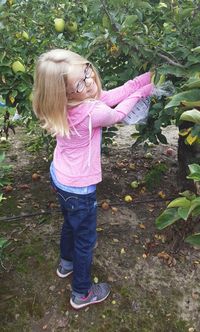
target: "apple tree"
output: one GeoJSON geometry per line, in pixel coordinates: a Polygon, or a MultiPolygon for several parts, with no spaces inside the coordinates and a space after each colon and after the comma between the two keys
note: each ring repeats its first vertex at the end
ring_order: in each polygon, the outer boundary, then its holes
{"type": "MultiPolygon", "coordinates": [[[[1,94],[6,103],[7,107],[16,107],[30,130],[38,132],[40,128],[36,125],[31,105],[34,67],[36,58],[43,52],[52,48],[68,48],[89,58],[97,67],[102,77],[104,87],[108,89],[120,85],[125,81],[147,70],[155,70],[156,74],[155,81],[171,80],[176,88],[176,93],[180,93],[186,81],[194,77],[199,78],[199,71],[200,55],[199,51],[200,19],[200,5],[198,0],[167,0],[159,1],[155,0],[145,1],[135,0],[131,1],[125,0],[98,0],[94,2],[90,0],[53,1],[37,0],[28,1],[24,0],[0,0],[0,25],[1,37],[0,56],[0,88],[1,94]]],[[[180,113],[185,110],[176,106],[165,108],[169,100],[164,98],[157,100],[153,100],[147,125],[139,127],[139,141],[149,140],[156,144],[160,142],[166,143],[166,139],[162,132],[162,128],[168,126],[173,119],[179,125],[180,113]]],[[[50,143],[47,135],[40,131],[40,135],[50,143]]],[[[107,136],[114,135],[107,130],[107,136]]],[[[193,98],[198,101],[200,99],[197,95],[193,98]]]]}

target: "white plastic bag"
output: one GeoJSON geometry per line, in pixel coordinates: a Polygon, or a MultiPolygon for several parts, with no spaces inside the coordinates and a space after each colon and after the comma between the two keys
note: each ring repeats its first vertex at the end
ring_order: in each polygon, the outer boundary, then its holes
{"type": "Polygon", "coordinates": [[[151,95],[151,96],[144,98],[140,99],[128,114],[123,120],[123,123],[128,125],[139,124],[146,124],[152,96],[153,97],[155,97],[159,99],[163,96],[167,97],[172,96],[175,90],[172,82],[170,81],[166,81],[166,82],[159,86],[155,86],[151,95]]]}

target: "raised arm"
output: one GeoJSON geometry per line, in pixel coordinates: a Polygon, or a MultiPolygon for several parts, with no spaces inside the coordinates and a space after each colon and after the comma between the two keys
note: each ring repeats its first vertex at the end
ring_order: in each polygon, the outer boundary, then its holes
{"type": "Polygon", "coordinates": [[[152,84],[148,84],[133,93],[120,103],[114,108],[112,108],[104,104],[103,102],[99,101],[96,102],[90,114],[92,123],[92,127],[103,127],[110,126],[121,121],[132,109],[135,104],[143,97],[147,97],[147,96],[151,95],[154,85],[152,84]]]}
{"type": "Polygon", "coordinates": [[[151,71],[136,77],[135,79],[127,81],[125,84],[119,87],[112,89],[108,91],[102,91],[102,93],[100,99],[102,101],[107,105],[111,107],[115,106],[118,104],[133,93],[144,86],[150,84],[151,80],[151,71]]]}

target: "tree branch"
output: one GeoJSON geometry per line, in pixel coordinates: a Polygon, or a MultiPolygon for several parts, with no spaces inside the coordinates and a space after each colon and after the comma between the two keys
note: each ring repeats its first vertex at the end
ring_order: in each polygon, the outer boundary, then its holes
{"type": "Polygon", "coordinates": [[[170,64],[180,68],[185,68],[185,66],[177,62],[176,62],[168,57],[169,56],[164,55],[161,53],[157,53],[157,55],[161,58],[165,60],[170,64]]]}

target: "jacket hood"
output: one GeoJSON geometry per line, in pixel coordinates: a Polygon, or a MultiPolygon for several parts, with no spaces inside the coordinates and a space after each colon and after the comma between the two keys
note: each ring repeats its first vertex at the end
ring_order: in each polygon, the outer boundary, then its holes
{"type": "Polygon", "coordinates": [[[69,109],[67,113],[68,113],[68,118],[70,128],[71,127],[77,126],[80,123],[87,118],[90,113],[96,102],[95,100],[89,100],[85,102],[84,102],[79,105],[69,109]]]}

